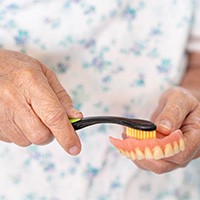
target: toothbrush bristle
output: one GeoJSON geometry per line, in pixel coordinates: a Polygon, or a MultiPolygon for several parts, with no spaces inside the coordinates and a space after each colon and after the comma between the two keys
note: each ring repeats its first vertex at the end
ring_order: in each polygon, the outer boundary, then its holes
{"type": "Polygon", "coordinates": [[[126,130],[126,135],[129,137],[131,137],[135,139],[141,139],[139,140],[145,139],[156,138],[156,130],[147,131],[141,130],[136,129],[127,127],[126,130]]]}

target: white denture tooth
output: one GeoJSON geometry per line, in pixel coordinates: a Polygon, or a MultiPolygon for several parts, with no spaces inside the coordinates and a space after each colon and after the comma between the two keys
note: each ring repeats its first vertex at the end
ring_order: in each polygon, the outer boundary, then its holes
{"type": "Polygon", "coordinates": [[[124,150],[120,149],[119,148],[119,152],[123,155],[126,156],[126,154],[124,150]]]}
{"type": "Polygon", "coordinates": [[[164,153],[165,157],[170,157],[174,155],[174,150],[171,144],[172,143],[169,143],[165,145],[164,153]]]}
{"type": "Polygon", "coordinates": [[[148,159],[153,159],[153,155],[149,147],[146,147],[144,153],[145,151],[145,158],[148,159]]]}
{"type": "Polygon", "coordinates": [[[130,153],[130,156],[131,160],[134,160],[132,161],[136,160],[136,156],[134,152],[132,150],[130,153]]]}
{"type": "Polygon", "coordinates": [[[180,149],[178,144],[177,141],[174,141],[173,144],[174,154],[176,154],[180,152],[180,149]]]}
{"type": "Polygon", "coordinates": [[[130,158],[130,153],[127,151],[125,151],[125,156],[128,158],[130,158]]]}
{"type": "Polygon", "coordinates": [[[136,159],[141,160],[145,158],[144,155],[144,153],[138,148],[136,148],[135,151],[136,155],[136,159]]]}
{"type": "Polygon", "coordinates": [[[164,158],[164,155],[162,150],[161,147],[157,146],[155,146],[152,151],[153,153],[153,158],[156,160],[160,160],[158,159],[164,158]]]}
{"type": "Polygon", "coordinates": [[[180,137],[179,144],[180,151],[184,151],[185,149],[185,144],[183,139],[181,138],[180,137]]]}

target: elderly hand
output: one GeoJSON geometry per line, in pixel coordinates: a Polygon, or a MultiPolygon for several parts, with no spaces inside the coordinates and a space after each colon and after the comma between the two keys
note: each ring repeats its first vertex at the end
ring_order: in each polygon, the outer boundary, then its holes
{"type": "Polygon", "coordinates": [[[161,133],[166,136],[170,134],[174,131],[178,129],[182,130],[183,138],[185,142],[185,149],[184,151],[170,157],[157,160],[145,160],[135,161],[136,165],[143,169],[151,170],[156,173],[164,173],[172,170],[177,168],[186,166],[190,161],[200,156],[200,106],[199,102],[190,92],[185,89],[180,87],[176,87],[168,90],[162,96],[160,100],[159,105],[152,117],[153,121],[157,124],[157,131],[161,133]]]}
{"type": "Polygon", "coordinates": [[[36,144],[41,145],[49,143],[55,138],[65,151],[73,155],[75,155],[79,153],[81,149],[81,145],[78,137],[70,123],[68,118],[81,118],[82,114],[73,107],[71,99],[57,79],[55,74],[43,64],[32,58],[23,54],[5,50],[0,50],[0,108],[0,140],[7,142],[12,142],[20,146],[27,146],[31,144],[36,144]]]}
{"type": "Polygon", "coordinates": [[[152,121],[154,121],[157,126],[157,138],[149,139],[138,140],[131,137],[127,138],[126,134],[123,132],[124,140],[120,140],[115,138],[110,138],[112,144],[124,155],[134,161],[137,166],[143,169],[152,171],[159,174],[167,172],[177,168],[186,166],[190,161],[200,156],[200,106],[199,102],[190,92],[183,88],[179,87],[175,87],[170,89],[163,94],[160,100],[159,105],[152,117],[152,121]]]}

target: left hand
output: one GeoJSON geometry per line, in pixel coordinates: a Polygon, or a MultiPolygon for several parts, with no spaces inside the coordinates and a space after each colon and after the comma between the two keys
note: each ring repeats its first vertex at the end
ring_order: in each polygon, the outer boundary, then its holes
{"type": "Polygon", "coordinates": [[[189,91],[181,87],[175,87],[168,90],[162,95],[160,99],[159,104],[152,117],[152,121],[154,121],[157,126],[157,131],[161,133],[166,136],[175,130],[180,129],[183,134],[183,138],[185,142],[185,150],[171,157],[165,158],[158,160],[149,159],[135,160],[135,164],[140,168],[152,171],[158,174],[166,173],[177,168],[183,167],[187,165],[191,161],[196,158],[200,157],[200,104],[196,97],[192,95],[189,91]]]}

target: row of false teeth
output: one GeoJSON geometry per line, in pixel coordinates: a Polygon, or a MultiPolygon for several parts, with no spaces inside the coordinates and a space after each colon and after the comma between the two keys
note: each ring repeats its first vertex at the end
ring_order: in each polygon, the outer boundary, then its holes
{"type": "Polygon", "coordinates": [[[138,147],[131,151],[127,151],[122,149],[118,149],[120,153],[128,158],[129,158],[134,161],[135,160],[149,159],[153,159],[158,160],[163,158],[170,157],[184,150],[185,148],[185,144],[182,138],[177,142],[178,141],[174,141],[172,145],[171,143],[166,144],[164,150],[159,146],[155,146],[152,150],[148,147],[144,147],[146,148],[143,150],[142,150],[138,147]]]}

